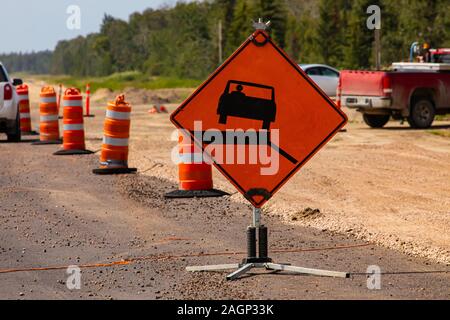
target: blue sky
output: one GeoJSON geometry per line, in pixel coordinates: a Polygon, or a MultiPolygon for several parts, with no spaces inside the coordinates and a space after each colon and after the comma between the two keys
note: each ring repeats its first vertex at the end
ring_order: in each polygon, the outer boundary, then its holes
{"type": "Polygon", "coordinates": [[[142,11],[147,8],[158,8],[164,5],[173,5],[178,1],[174,0],[63,0],[24,0],[20,1],[10,0],[2,0],[0,6],[0,53],[16,52],[20,51],[25,52],[38,51],[48,49],[53,49],[59,40],[68,39],[98,31],[100,24],[105,13],[127,20],[130,14],[137,11],[142,11]],[[65,24],[69,16],[66,12],[69,5],[78,5],[81,11],[81,30],[69,30],[65,24]]]}

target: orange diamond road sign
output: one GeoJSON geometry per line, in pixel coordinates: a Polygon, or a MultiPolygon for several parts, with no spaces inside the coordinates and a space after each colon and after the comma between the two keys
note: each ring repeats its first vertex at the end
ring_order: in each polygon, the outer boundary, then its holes
{"type": "Polygon", "coordinates": [[[195,142],[214,163],[215,167],[258,209],[266,202],[348,122],[346,116],[306,74],[278,47],[274,44],[266,32],[258,30],[182,104],[171,116],[171,120],[177,128],[187,130],[195,142]]]}

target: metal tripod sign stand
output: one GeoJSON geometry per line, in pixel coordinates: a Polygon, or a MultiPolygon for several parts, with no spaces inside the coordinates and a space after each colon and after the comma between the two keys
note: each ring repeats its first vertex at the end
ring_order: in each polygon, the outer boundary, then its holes
{"type": "Polygon", "coordinates": [[[237,269],[226,277],[227,280],[235,280],[255,268],[261,268],[270,271],[284,271],[296,274],[303,274],[320,276],[346,278],[350,277],[348,272],[343,272],[315,269],[294,266],[287,264],[280,264],[272,262],[272,259],[268,255],[268,231],[267,227],[261,224],[261,209],[257,208],[253,208],[253,224],[247,228],[247,257],[239,264],[229,264],[202,266],[191,266],[186,268],[186,271],[195,272],[203,272],[207,271],[211,272],[224,271],[235,269],[237,269]],[[255,237],[258,233],[258,239],[255,237]]]}

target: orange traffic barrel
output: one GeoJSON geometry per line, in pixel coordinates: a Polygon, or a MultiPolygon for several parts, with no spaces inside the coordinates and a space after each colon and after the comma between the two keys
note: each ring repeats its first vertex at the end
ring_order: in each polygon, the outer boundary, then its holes
{"type": "Polygon", "coordinates": [[[28,87],[25,83],[21,85],[17,86],[16,90],[18,97],[19,112],[20,120],[20,129],[22,135],[37,135],[38,133],[32,130],[30,109],[29,92],[28,87]]]}
{"type": "Polygon", "coordinates": [[[46,86],[41,89],[40,98],[40,141],[32,143],[36,145],[49,144],[61,144],[62,140],[61,142],[59,131],[58,113],[56,93],[53,87],[49,86],[46,86]]]}
{"type": "Polygon", "coordinates": [[[125,95],[119,95],[114,102],[109,102],[107,107],[106,116],[104,123],[104,135],[100,160],[100,168],[92,170],[94,174],[120,174],[133,173],[137,171],[137,169],[128,167],[129,140],[130,132],[130,127],[131,105],[125,101],[125,95]]]}
{"type": "Polygon", "coordinates": [[[65,91],[62,104],[63,110],[63,149],[54,153],[54,155],[71,155],[90,154],[94,152],[85,149],[85,137],[83,115],[83,102],[82,96],[79,90],[75,88],[70,88],[65,91]]]}
{"type": "Polygon", "coordinates": [[[165,194],[165,198],[182,198],[205,197],[218,197],[228,195],[227,193],[213,188],[212,170],[212,166],[204,161],[203,153],[201,149],[195,145],[190,136],[187,132],[181,131],[179,133],[178,149],[179,189],[165,194]]]}

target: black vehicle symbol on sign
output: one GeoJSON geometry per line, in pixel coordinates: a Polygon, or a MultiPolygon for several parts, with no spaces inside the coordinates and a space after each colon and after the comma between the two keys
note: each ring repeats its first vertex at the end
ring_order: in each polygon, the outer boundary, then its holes
{"type": "Polygon", "coordinates": [[[231,116],[248,119],[258,120],[262,120],[263,124],[262,128],[266,130],[270,130],[270,124],[275,121],[276,114],[275,91],[273,87],[264,85],[234,80],[229,80],[224,92],[221,96],[219,102],[217,113],[219,116],[219,123],[223,124],[227,124],[227,117],[231,116]],[[271,99],[266,99],[248,96],[243,92],[244,87],[265,89],[271,91],[271,99]],[[230,91],[232,83],[233,84],[237,85],[236,90],[231,92],[230,91]]]}

